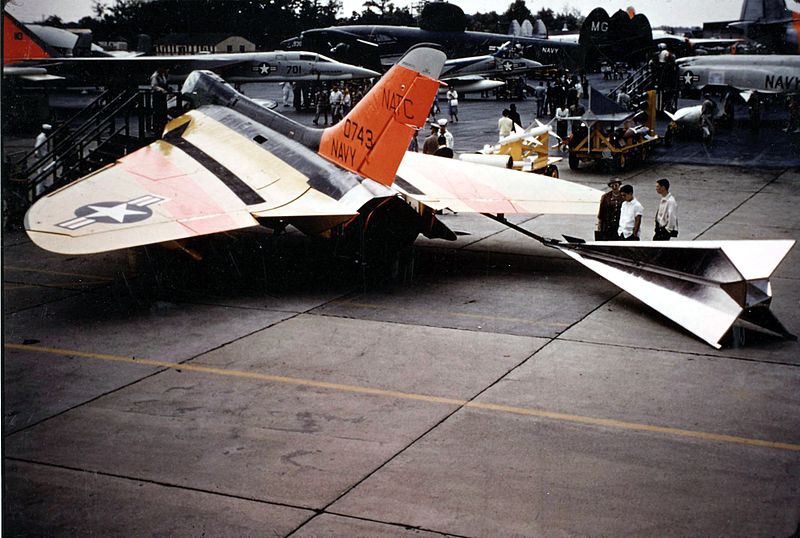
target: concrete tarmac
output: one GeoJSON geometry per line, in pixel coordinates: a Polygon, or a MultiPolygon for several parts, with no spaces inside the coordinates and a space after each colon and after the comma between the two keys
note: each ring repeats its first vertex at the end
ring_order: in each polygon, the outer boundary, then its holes
{"type": "MultiPolygon", "coordinates": [[[[5,536],[270,536],[325,537],[794,536],[800,521],[800,358],[798,342],[746,334],[744,341],[717,351],[626,293],[553,250],[479,215],[447,214],[442,217],[452,229],[469,233],[452,243],[419,239],[414,250],[414,270],[402,284],[366,287],[351,262],[330,256],[296,232],[274,237],[256,230],[218,239],[220,255],[201,265],[147,251],[168,269],[152,273],[147,255],[60,256],[37,249],[21,231],[3,233],[3,416],[4,420],[3,527],[5,536]]],[[[760,135],[718,133],[718,144],[707,150],[691,139],[658,151],[655,160],[623,173],[645,207],[644,232],[650,234],[657,201],[655,178],[669,177],[680,208],[680,240],[800,238],[800,154],[777,120],[763,124],[760,135]]],[[[476,149],[495,139],[496,121],[507,102],[462,100],[459,123],[452,127],[458,150],[476,149]]],[[[773,311],[791,333],[800,334],[800,252],[796,247],[773,275],[773,311]]],[[[513,221],[544,236],[592,236],[594,218],[530,215],[513,221]]],[[[561,162],[561,178],[604,189],[609,172],[588,166],[574,172],[561,162]]],[[[263,95],[277,97],[277,88],[265,88],[263,95]]],[[[291,114],[310,125],[310,114],[291,114]]],[[[533,105],[519,104],[524,119],[533,105]]]]}

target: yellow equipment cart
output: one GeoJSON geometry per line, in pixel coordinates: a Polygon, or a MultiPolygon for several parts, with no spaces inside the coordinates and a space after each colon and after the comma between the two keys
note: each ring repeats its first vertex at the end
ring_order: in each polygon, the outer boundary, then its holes
{"type": "Polygon", "coordinates": [[[655,99],[656,92],[652,90],[647,92],[646,106],[636,111],[625,110],[598,92],[592,90],[588,111],[583,116],[567,118],[571,123],[572,131],[566,143],[569,150],[568,162],[571,169],[577,170],[583,161],[601,161],[615,171],[623,170],[633,163],[646,161],[655,145],[662,140],[655,131],[655,118],[656,114],[655,99]]]}
{"type": "Polygon", "coordinates": [[[554,157],[549,154],[550,147],[549,143],[551,131],[550,126],[538,123],[521,132],[514,132],[493,146],[487,145],[477,154],[462,154],[459,159],[475,162],[511,168],[522,171],[543,174],[555,178],[560,177],[556,163],[562,160],[562,157],[554,157]]]}

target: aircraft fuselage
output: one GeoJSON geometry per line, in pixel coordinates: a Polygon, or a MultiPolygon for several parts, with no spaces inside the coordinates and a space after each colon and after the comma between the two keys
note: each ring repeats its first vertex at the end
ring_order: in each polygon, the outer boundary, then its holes
{"type": "Polygon", "coordinates": [[[341,63],[316,53],[301,51],[276,51],[272,52],[233,53],[199,55],[165,56],[56,58],[27,61],[26,64],[47,68],[48,73],[64,76],[67,80],[102,85],[115,80],[148,84],[150,75],[157,69],[167,67],[170,71],[169,81],[173,83],[181,83],[193,70],[211,70],[232,83],[247,83],[293,81],[336,81],[376,77],[379,73],[360,67],[341,63]]]}
{"type": "Polygon", "coordinates": [[[501,77],[518,76],[542,67],[541,63],[525,58],[500,58],[489,55],[446,60],[441,78],[446,79],[452,77],[471,75],[494,77],[501,77]]]}
{"type": "Polygon", "coordinates": [[[703,89],[708,86],[716,87],[727,86],[740,90],[749,90],[766,93],[788,93],[800,91],[800,56],[781,55],[765,56],[731,55],[729,56],[691,57],[682,59],[677,62],[679,86],[683,89],[703,89]]]}

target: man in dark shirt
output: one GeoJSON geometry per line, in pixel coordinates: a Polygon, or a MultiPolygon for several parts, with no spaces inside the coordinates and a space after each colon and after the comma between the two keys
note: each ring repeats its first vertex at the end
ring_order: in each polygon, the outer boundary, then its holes
{"type": "Polygon", "coordinates": [[[608,186],[612,189],[601,197],[598,213],[598,218],[597,229],[595,235],[595,239],[599,241],[612,240],[617,240],[621,205],[623,201],[622,193],[620,191],[621,180],[618,178],[609,179],[608,186]]]}

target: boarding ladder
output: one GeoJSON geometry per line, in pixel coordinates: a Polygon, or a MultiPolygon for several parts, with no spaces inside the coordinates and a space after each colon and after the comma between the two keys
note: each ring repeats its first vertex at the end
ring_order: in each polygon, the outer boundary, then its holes
{"type": "MultiPolygon", "coordinates": [[[[154,121],[153,92],[148,89],[125,89],[116,91],[107,90],[94,99],[89,105],[67,120],[49,135],[44,145],[45,151],[38,151],[34,148],[12,164],[11,183],[15,184],[22,197],[30,204],[40,197],[89,173],[149,143],[160,134],[153,131],[154,121]]],[[[176,97],[178,108],[182,107],[180,94],[172,94],[176,97]]]]}
{"type": "Polygon", "coordinates": [[[608,93],[608,97],[615,100],[619,94],[623,91],[629,95],[632,100],[636,97],[653,88],[654,82],[654,77],[649,65],[645,64],[630,75],[620,84],[614,88],[608,93]]]}
{"type": "Polygon", "coordinates": [[[674,111],[677,99],[674,63],[671,67],[651,63],[644,65],[635,71],[619,85],[611,90],[607,95],[614,101],[622,90],[631,97],[631,107],[644,100],[645,93],[649,90],[656,90],[656,109],[660,111],[665,109],[674,111]]]}

